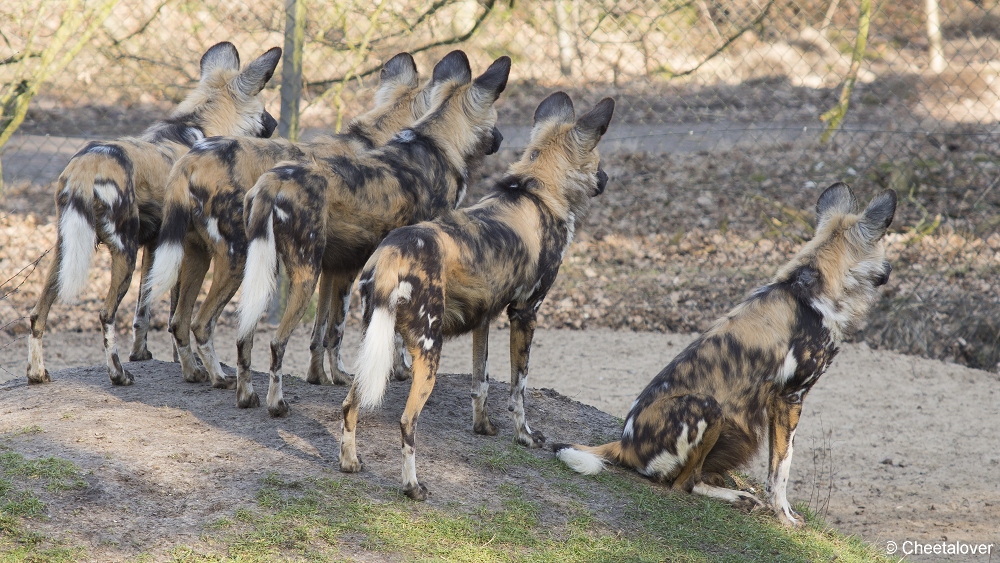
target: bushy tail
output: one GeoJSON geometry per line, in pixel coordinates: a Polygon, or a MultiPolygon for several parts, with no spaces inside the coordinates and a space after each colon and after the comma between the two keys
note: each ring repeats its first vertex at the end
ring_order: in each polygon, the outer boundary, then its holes
{"type": "Polygon", "coordinates": [[[160,232],[153,265],[146,282],[146,306],[165,293],[177,283],[183,255],[183,241],[187,232],[191,216],[191,202],[188,167],[183,158],[172,170],[167,182],[164,206],[162,212],[164,219],[160,232]]]}
{"type": "Polygon", "coordinates": [[[71,302],[78,297],[88,280],[89,271],[96,248],[97,234],[94,226],[96,222],[93,206],[93,181],[81,181],[70,173],[65,176],[65,184],[61,180],[60,193],[68,193],[68,198],[60,202],[58,231],[60,259],[58,275],[58,289],[60,301],[71,302]]]}
{"type": "Polygon", "coordinates": [[[380,251],[371,257],[361,277],[359,285],[365,310],[363,314],[367,322],[355,366],[354,389],[361,409],[370,410],[379,406],[383,399],[396,357],[395,328],[398,303],[400,299],[409,299],[410,285],[399,281],[398,268],[387,252],[380,251]]]}
{"type": "Polygon", "coordinates": [[[276,191],[280,186],[280,180],[270,173],[266,173],[258,179],[257,183],[248,194],[245,208],[247,228],[248,250],[238,310],[239,320],[238,338],[243,339],[252,334],[260,318],[264,313],[276,288],[277,266],[277,252],[274,231],[274,200],[276,191]]]}
{"type": "Polygon", "coordinates": [[[553,449],[556,453],[556,457],[562,461],[569,467],[579,473],[591,475],[600,473],[606,462],[618,463],[621,459],[622,450],[620,440],[595,447],[578,445],[560,444],[553,445],[553,449]]]}

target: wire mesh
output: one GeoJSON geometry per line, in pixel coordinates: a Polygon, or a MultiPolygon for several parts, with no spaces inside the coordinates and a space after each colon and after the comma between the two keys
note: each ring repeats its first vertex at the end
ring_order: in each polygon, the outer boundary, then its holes
{"type": "MultiPolygon", "coordinates": [[[[812,230],[815,198],[830,182],[846,181],[866,198],[885,187],[895,188],[901,201],[888,242],[895,275],[858,338],[871,345],[996,370],[1000,361],[1000,152],[996,128],[1000,110],[1000,8],[992,1],[857,2],[798,0],[674,1],[548,0],[537,2],[450,0],[403,0],[375,2],[126,0],[115,4],[68,64],[41,81],[22,124],[1,149],[6,194],[1,201],[0,278],[18,286],[0,301],[0,323],[9,338],[27,331],[22,319],[36,299],[44,268],[21,270],[55,242],[51,184],[73,153],[91,139],[134,134],[171,109],[197,81],[199,55],[212,43],[229,39],[248,60],[300,30],[302,50],[298,124],[302,139],[337,130],[370,102],[380,63],[400,51],[412,52],[424,74],[450,49],[463,48],[478,71],[502,53],[513,57],[511,81],[498,106],[506,149],[484,169],[479,194],[526,142],[534,106],[551,90],[566,90],[581,109],[610,94],[618,100],[615,119],[601,146],[604,164],[613,181],[588,218],[541,313],[540,326],[700,331],[769,275],[812,230]],[[846,77],[857,76],[845,119],[827,142],[820,140],[827,126],[819,117],[839,103],[846,77]],[[870,23],[864,43],[857,39],[867,9],[870,23]]],[[[0,96],[28,88],[44,65],[46,48],[58,39],[72,6],[99,14],[100,1],[15,0],[0,7],[0,96]]],[[[79,305],[55,310],[49,326],[57,330],[91,328],[99,299],[101,283],[94,283],[79,305]]],[[[283,84],[278,74],[264,94],[276,114],[283,84]]],[[[8,102],[1,126],[17,109],[8,102]]],[[[91,23],[75,22],[77,34],[91,23]]]]}

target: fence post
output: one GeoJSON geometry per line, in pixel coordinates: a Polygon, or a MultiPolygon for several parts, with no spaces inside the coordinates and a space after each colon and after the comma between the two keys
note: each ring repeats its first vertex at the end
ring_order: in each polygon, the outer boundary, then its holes
{"type": "MultiPolygon", "coordinates": [[[[285,0],[286,18],[280,93],[280,114],[278,126],[278,135],[294,142],[299,139],[299,106],[302,88],[302,70],[305,24],[305,11],[304,0],[285,0]]],[[[288,280],[283,268],[280,269],[279,286],[272,299],[268,312],[268,323],[277,324],[280,320],[283,296],[287,293],[288,280]]]]}

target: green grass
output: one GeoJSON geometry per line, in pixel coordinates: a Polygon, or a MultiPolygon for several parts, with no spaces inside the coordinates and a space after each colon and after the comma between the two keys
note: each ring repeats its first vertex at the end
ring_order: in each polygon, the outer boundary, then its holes
{"type": "Polygon", "coordinates": [[[826,528],[823,523],[807,512],[809,524],[804,530],[786,531],[769,515],[746,515],[722,503],[695,496],[670,493],[646,481],[613,470],[594,477],[576,475],[551,458],[538,457],[519,446],[489,446],[474,453],[476,464],[500,476],[515,472],[532,474],[523,486],[499,479],[480,484],[495,491],[484,505],[435,507],[405,499],[393,489],[373,486],[356,477],[323,478],[286,482],[274,473],[262,480],[255,508],[237,510],[232,516],[209,525],[206,535],[209,551],[178,547],[170,554],[175,562],[323,561],[348,559],[362,549],[396,561],[529,562],[785,561],[821,561],[856,562],[885,561],[874,547],[826,528]],[[541,505],[532,490],[552,486],[561,496],[558,505],[541,505]],[[613,501],[587,506],[596,492],[613,501]]]}
{"type": "Polygon", "coordinates": [[[19,482],[37,483],[49,491],[56,492],[82,488],[87,485],[80,477],[80,469],[70,461],[52,457],[30,460],[17,453],[6,451],[0,453],[0,563],[66,562],[79,560],[83,553],[82,548],[68,547],[41,534],[27,530],[24,525],[26,519],[44,517],[46,506],[32,489],[18,487],[19,482]]]}

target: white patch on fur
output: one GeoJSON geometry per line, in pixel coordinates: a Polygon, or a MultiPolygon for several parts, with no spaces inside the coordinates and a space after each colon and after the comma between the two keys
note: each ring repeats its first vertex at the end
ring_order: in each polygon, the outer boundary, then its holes
{"type": "Polygon", "coordinates": [[[88,281],[88,274],[96,247],[96,233],[87,220],[75,207],[69,206],[61,214],[59,225],[61,262],[58,274],[60,300],[67,303],[75,300],[88,281]]]}
{"type": "Polygon", "coordinates": [[[457,209],[465,198],[467,191],[467,182],[463,179],[461,182],[455,204],[455,209],[457,209]]]}
{"type": "Polygon", "coordinates": [[[118,153],[117,147],[110,146],[106,145],[97,145],[90,148],[85,152],[88,154],[100,154],[113,155],[118,153]]]}
{"type": "Polygon", "coordinates": [[[575,231],[575,221],[576,217],[574,213],[570,212],[566,222],[567,234],[567,238],[561,253],[560,260],[561,262],[574,239],[575,231]]]}
{"type": "Polygon", "coordinates": [[[218,228],[218,220],[214,217],[210,217],[206,222],[206,229],[207,233],[212,240],[217,243],[222,242],[223,238],[218,228]]]}
{"type": "Polygon", "coordinates": [[[422,249],[425,245],[425,241],[421,238],[417,238],[415,243],[417,248],[422,249]]]}
{"type": "Polygon", "coordinates": [[[782,386],[793,377],[798,366],[794,353],[794,348],[790,348],[786,356],[782,366],[774,375],[774,380],[775,384],[782,386]]]}
{"type": "Polygon", "coordinates": [[[114,205],[120,198],[120,194],[115,184],[108,182],[95,182],[94,187],[94,191],[95,195],[109,206],[114,205]]]}
{"type": "Polygon", "coordinates": [[[667,477],[673,476],[677,469],[687,463],[691,449],[697,446],[702,441],[707,424],[706,420],[700,420],[697,424],[698,431],[695,440],[691,442],[687,441],[688,425],[683,423],[675,445],[676,455],[665,451],[661,453],[648,463],[644,470],[643,474],[651,476],[656,475],[667,477]]]}
{"type": "Polygon", "coordinates": [[[698,494],[732,503],[748,498],[755,499],[754,495],[744,492],[710,485],[703,483],[698,483],[694,485],[692,492],[698,494]]]}
{"type": "Polygon", "coordinates": [[[259,320],[266,310],[276,286],[276,278],[277,258],[272,217],[268,217],[267,222],[267,236],[263,239],[254,239],[250,243],[247,255],[244,277],[241,287],[241,295],[238,310],[240,318],[238,334],[240,338],[245,338],[251,335],[255,329],[259,320]]]}
{"type": "Polygon", "coordinates": [[[407,488],[413,488],[418,486],[418,482],[416,474],[415,457],[414,447],[404,444],[401,449],[403,458],[402,469],[402,478],[403,486],[407,488]]]}
{"type": "Polygon", "coordinates": [[[634,419],[633,417],[629,417],[625,424],[623,432],[623,438],[630,438],[634,435],[634,430],[633,425],[634,419]]]}
{"type": "Polygon", "coordinates": [[[105,339],[105,343],[106,365],[110,368],[113,364],[112,356],[117,355],[116,336],[113,322],[112,324],[105,325],[104,335],[105,339]]]}
{"type": "Polygon", "coordinates": [[[824,327],[830,331],[834,338],[834,342],[840,342],[842,338],[843,329],[850,322],[850,317],[848,313],[838,310],[839,308],[827,298],[823,297],[817,297],[812,300],[810,304],[814,309],[822,315],[824,327]]]}
{"type": "Polygon", "coordinates": [[[275,214],[278,220],[282,222],[286,222],[289,218],[289,214],[285,211],[279,207],[275,206],[274,211],[275,209],[275,214]]]}
{"type": "Polygon", "coordinates": [[[167,242],[156,248],[154,261],[146,282],[146,300],[143,306],[147,306],[174,286],[178,279],[183,253],[182,245],[177,242],[167,242]]]}
{"type": "Polygon", "coordinates": [[[372,410],[381,404],[393,365],[395,353],[395,300],[391,309],[377,306],[372,313],[371,320],[365,330],[365,334],[356,360],[354,386],[360,409],[372,410]]]}
{"type": "Polygon", "coordinates": [[[594,475],[599,473],[604,469],[605,461],[597,455],[572,448],[564,448],[556,453],[556,457],[565,463],[571,469],[579,473],[589,475],[594,475]]]}
{"type": "Polygon", "coordinates": [[[403,129],[394,136],[392,140],[397,142],[406,143],[412,142],[416,139],[416,135],[414,131],[410,129],[403,129]]]}
{"type": "Polygon", "coordinates": [[[794,430],[789,437],[789,444],[786,457],[780,461],[776,474],[769,475],[768,484],[768,489],[771,494],[771,504],[776,512],[782,512],[789,521],[793,521],[796,519],[792,514],[792,510],[787,499],[787,488],[793,451],[794,430]]]}
{"type": "Polygon", "coordinates": [[[396,289],[391,292],[390,297],[391,306],[394,308],[396,304],[399,300],[409,301],[412,293],[412,284],[405,282],[400,282],[396,289]]]}
{"type": "Polygon", "coordinates": [[[40,377],[44,372],[44,362],[43,355],[42,338],[37,338],[33,336],[29,336],[29,372],[40,377]]]}
{"type": "Polygon", "coordinates": [[[418,344],[422,344],[422,346],[425,351],[429,351],[434,345],[434,339],[422,336],[417,340],[418,344]]]}
{"type": "Polygon", "coordinates": [[[107,239],[106,242],[112,245],[120,251],[124,251],[124,244],[119,233],[117,233],[115,225],[112,222],[110,217],[104,217],[103,224],[103,232],[107,239]]]}

